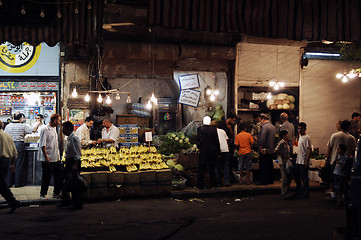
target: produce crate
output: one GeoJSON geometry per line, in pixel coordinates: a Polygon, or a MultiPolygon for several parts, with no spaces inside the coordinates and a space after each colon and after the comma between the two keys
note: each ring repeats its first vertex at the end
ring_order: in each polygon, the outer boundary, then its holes
{"type": "Polygon", "coordinates": [[[177,163],[182,165],[183,166],[185,170],[192,169],[196,169],[198,168],[199,160],[199,154],[191,154],[187,155],[180,153],[178,156],[178,158],[177,163]]]}
{"type": "Polygon", "coordinates": [[[84,177],[85,181],[88,185],[88,189],[87,191],[83,193],[83,199],[90,199],[91,197],[91,192],[90,194],[91,190],[90,191],[91,183],[91,176],[92,172],[81,172],[81,175],[84,177]]]}
{"type": "Polygon", "coordinates": [[[156,195],[157,193],[157,175],[156,171],[143,171],[141,172],[140,173],[140,195],[143,196],[147,196],[156,195]]]}
{"type": "Polygon", "coordinates": [[[157,181],[157,194],[160,195],[170,195],[172,191],[172,172],[170,169],[167,169],[163,170],[158,170],[156,171],[157,181]]]}
{"type": "Polygon", "coordinates": [[[124,173],[124,197],[130,197],[139,196],[140,194],[140,174],[137,172],[133,172],[135,173],[129,172],[131,173],[124,173]]]}
{"type": "Polygon", "coordinates": [[[118,172],[108,173],[107,176],[108,196],[108,197],[113,198],[122,198],[124,195],[124,185],[125,177],[123,172],[120,172],[116,171],[118,172]]]}
{"type": "Polygon", "coordinates": [[[95,172],[91,173],[90,195],[91,200],[92,199],[101,198],[105,198],[108,196],[107,189],[107,173],[109,173],[105,171],[101,171],[99,172],[95,172]]]}

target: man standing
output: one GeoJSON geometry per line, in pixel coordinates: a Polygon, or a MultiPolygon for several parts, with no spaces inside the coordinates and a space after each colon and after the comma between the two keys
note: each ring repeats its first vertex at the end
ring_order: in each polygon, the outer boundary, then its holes
{"type": "Polygon", "coordinates": [[[246,172],[246,184],[250,184],[250,173],[252,168],[251,153],[252,151],[251,146],[254,142],[254,140],[251,134],[247,132],[246,131],[244,123],[239,124],[239,125],[240,134],[239,132],[236,136],[235,143],[235,144],[238,149],[238,158],[239,164],[238,169],[240,172],[240,184],[243,184],[243,171],[245,168],[246,172]]]}
{"type": "Polygon", "coordinates": [[[20,205],[19,201],[16,200],[9,188],[6,182],[6,175],[7,175],[10,163],[11,161],[11,165],[10,169],[14,172],[15,168],[14,164],[17,157],[17,151],[14,143],[10,135],[2,130],[4,125],[2,121],[0,121],[0,147],[1,145],[0,152],[0,193],[10,206],[9,214],[13,213],[20,205]]]}
{"type": "Polygon", "coordinates": [[[288,132],[288,140],[287,142],[290,148],[290,153],[289,151],[290,157],[293,152],[293,141],[295,134],[295,129],[293,124],[288,121],[288,114],[284,112],[280,114],[280,119],[282,123],[282,124],[280,128],[280,131],[284,130],[288,132]]]}
{"type": "Polygon", "coordinates": [[[38,124],[38,128],[36,132],[36,133],[40,134],[41,129],[44,127],[45,127],[45,125],[43,121],[44,121],[44,116],[42,114],[38,114],[36,117],[36,121],[37,123],[35,124],[38,124]]]}
{"type": "MultiPolygon", "coordinates": [[[[340,144],[342,144],[346,145],[347,149],[346,155],[350,158],[352,158],[353,159],[356,147],[356,143],[355,139],[352,135],[348,133],[351,123],[350,121],[345,120],[340,123],[340,125],[341,131],[335,132],[337,133],[332,134],[327,144],[328,147],[327,152],[326,164],[331,165],[330,170],[330,176],[332,176],[334,170],[335,162],[337,154],[337,149],[340,144]]],[[[334,178],[330,177],[330,185],[331,199],[335,198],[334,187],[333,179],[334,178]]]]}
{"type": "Polygon", "coordinates": [[[273,184],[273,161],[272,157],[274,153],[275,136],[276,132],[275,128],[270,121],[268,116],[265,114],[261,114],[261,119],[262,125],[261,130],[259,134],[258,141],[260,157],[259,160],[259,166],[260,184],[265,185],[269,184],[273,184]]]}
{"type": "Polygon", "coordinates": [[[235,147],[234,142],[235,137],[234,132],[234,127],[236,123],[237,119],[237,118],[236,114],[232,112],[232,113],[229,114],[227,119],[218,123],[218,128],[223,129],[226,133],[229,139],[228,141],[229,153],[230,168],[232,169],[232,167],[236,165],[233,160],[233,156],[235,147]]]}
{"type": "Polygon", "coordinates": [[[250,126],[250,133],[252,136],[254,140],[254,144],[257,145],[258,145],[258,136],[261,129],[261,117],[259,113],[254,113],[253,116],[253,120],[250,126]]]}
{"type": "Polygon", "coordinates": [[[90,138],[90,129],[93,125],[94,123],[94,119],[93,121],[92,117],[88,117],[85,119],[85,123],[80,126],[76,131],[76,134],[80,140],[82,148],[85,148],[92,145],[96,145],[97,143],[97,141],[92,141],[90,138]]]}
{"type": "Polygon", "coordinates": [[[229,139],[226,133],[223,129],[217,128],[217,132],[220,145],[221,155],[220,159],[217,160],[216,169],[217,185],[220,186],[222,185],[222,171],[223,173],[224,181],[224,185],[227,187],[231,186],[230,185],[230,171],[229,152],[228,141],[229,139]]]}
{"type": "Polygon", "coordinates": [[[217,131],[215,127],[210,125],[212,119],[208,116],[203,117],[203,126],[197,129],[197,140],[200,144],[198,146],[200,150],[199,159],[197,186],[198,189],[203,189],[204,187],[203,181],[206,168],[208,166],[209,173],[210,179],[210,187],[216,187],[216,183],[215,168],[216,162],[220,154],[220,146],[217,131]]]}
{"type": "Polygon", "coordinates": [[[357,143],[357,141],[360,135],[360,130],[358,126],[358,124],[361,120],[361,114],[357,112],[354,112],[352,115],[351,125],[350,128],[349,132],[355,139],[357,143]]]}
{"type": "Polygon", "coordinates": [[[298,124],[298,130],[300,135],[298,143],[298,152],[296,160],[296,173],[297,173],[295,178],[296,182],[296,191],[299,197],[304,198],[309,198],[309,188],[308,169],[310,157],[311,149],[311,143],[310,138],[306,133],[307,126],[306,123],[302,122],[298,124]]]}
{"type": "Polygon", "coordinates": [[[118,144],[120,132],[118,128],[111,123],[111,119],[109,116],[105,116],[103,121],[103,125],[104,127],[102,130],[102,138],[97,141],[98,144],[103,143],[105,147],[109,147],[111,146],[118,147],[118,144]]]}
{"type": "Polygon", "coordinates": [[[58,114],[52,114],[50,120],[49,124],[44,127],[40,133],[39,148],[39,158],[42,163],[42,181],[40,195],[40,199],[45,200],[49,186],[52,175],[54,179],[54,186],[53,197],[58,198],[60,197],[61,185],[61,169],[60,154],[58,144],[58,139],[57,128],[61,123],[61,116],[58,114]]]}
{"type": "Polygon", "coordinates": [[[8,187],[9,186],[21,187],[27,185],[28,162],[26,158],[25,149],[25,142],[24,144],[25,135],[30,134],[37,131],[39,124],[37,124],[34,128],[24,123],[25,117],[23,113],[18,113],[14,115],[14,119],[12,123],[9,123],[6,127],[4,131],[9,134],[12,138],[15,144],[18,153],[18,157],[15,163],[15,172],[9,171],[7,178],[8,187]]]}

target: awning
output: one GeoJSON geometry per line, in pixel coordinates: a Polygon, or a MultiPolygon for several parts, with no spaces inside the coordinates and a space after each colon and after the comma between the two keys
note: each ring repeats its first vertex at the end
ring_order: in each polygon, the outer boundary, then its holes
{"type": "Polygon", "coordinates": [[[322,40],[337,41],[361,41],[361,1],[357,0],[149,0],[148,15],[148,24],[151,26],[161,26],[169,28],[181,28],[194,31],[225,32],[234,33],[243,33],[255,36],[277,38],[287,38],[293,40],[309,40],[318,41],[322,40]]]}
{"type": "Polygon", "coordinates": [[[42,42],[46,42],[49,46],[53,46],[59,42],[69,45],[86,45],[90,43],[97,43],[101,41],[103,9],[104,7],[104,0],[13,0],[2,0],[0,7],[0,43],[8,41],[15,45],[19,45],[23,42],[27,42],[34,46],[42,42]]]}

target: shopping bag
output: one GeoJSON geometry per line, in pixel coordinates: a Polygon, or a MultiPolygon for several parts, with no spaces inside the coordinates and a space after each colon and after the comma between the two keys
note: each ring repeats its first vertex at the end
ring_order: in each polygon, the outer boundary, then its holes
{"type": "Polygon", "coordinates": [[[330,173],[331,169],[329,164],[326,164],[325,166],[321,168],[318,174],[318,175],[322,180],[324,182],[328,183],[330,180],[331,175],[330,173]]]}
{"type": "Polygon", "coordinates": [[[286,171],[287,173],[291,173],[291,172],[293,169],[293,165],[291,161],[291,160],[288,159],[286,163],[286,171]]]}
{"type": "Polygon", "coordinates": [[[65,192],[69,192],[76,191],[85,192],[88,188],[88,186],[83,176],[77,171],[73,171],[66,176],[63,182],[63,189],[65,192]]]}

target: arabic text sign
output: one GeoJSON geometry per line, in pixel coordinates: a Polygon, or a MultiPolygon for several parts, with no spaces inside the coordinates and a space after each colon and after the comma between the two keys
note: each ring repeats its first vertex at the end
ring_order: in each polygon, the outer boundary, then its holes
{"type": "Polygon", "coordinates": [[[7,82],[0,82],[0,91],[57,91],[60,85],[56,82],[19,82],[9,81],[7,82]]]}
{"type": "Polygon", "coordinates": [[[189,90],[181,90],[178,102],[180,103],[194,107],[198,107],[198,105],[201,93],[200,91],[188,89],[189,90]]]}
{"type": "Polygon", "coordinates": [[[183,89],[185,89],[198,88],[199,86],[198,74],[191,74],[187,75],[182,75],[178,77],[179,79],[180,88],[183,89]]]}

